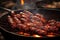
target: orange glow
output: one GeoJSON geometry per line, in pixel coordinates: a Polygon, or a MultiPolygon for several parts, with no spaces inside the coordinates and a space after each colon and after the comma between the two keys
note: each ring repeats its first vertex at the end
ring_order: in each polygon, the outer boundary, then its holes
{"type": "Polygon", "coordinates": [[[24,0],[21,0],[21,5],[24,5],[24,0]]]}
{"type": "Polygon", "coordinates": [[[49,37],[54,37],[56,35],[46,35],[49,37]]]}
{"type": "Polygon", "coordinates": [[[28,33],[24,33],[25,38],[26,37],[30,36],[30,34],[28,33]]]}
{"type": "Polygon", "coordinates": [[[38,38],[43,36],[37,35],[33,35],[33,37],[38,37],[38,38]]]}
{"type": "Polygon", "coordinates": [[[53,32],[50,33],[49,32],[47,36],[50,37],[54,37],[55,36],[53,32]]]}

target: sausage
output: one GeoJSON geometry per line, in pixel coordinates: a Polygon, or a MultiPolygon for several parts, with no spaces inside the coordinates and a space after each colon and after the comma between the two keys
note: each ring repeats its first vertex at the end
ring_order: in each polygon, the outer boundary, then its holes
{"type": "Polygon", "coordinates": [[[28,19],[22,18],[20,19],[22,23],[26,23],[30,21],[26,20],[28,19]]]}
{"type": "Polygon", "coordinates": [[[25,13],[30,16],[33,15],[31,12],[24,10],[24,14],[25,13]]]}
{"type": "Polygon", "coordinates": [[[39,27],[44,25],[43,24],[41,21],[37,21],[32,19],[31,20],[35,27],[36,25],[36,27],[39,26],[39,27]]]}
{"type": "Polygon", "coordinates": [[[27,14],[22,12],[19,13],[21,13],[23,17],[26,16],[27,17],[31,17],[27,14]],[[23,15],[24,15],[25,16],[23,16],[23,15]]]}
{"type": "Polygon", "coordinates": [[[29,20],[29,17],[25,16],[27,15],[23,15],[21,16],[27,20],[29,20]]]}
{"type": "Polygon", "coordinates": [[[30,22],[26,22],[25,25],[28,25],[26,26],[30,27],[34,26],[34,24],[30,22]]]}
{"type": "MultiPolygon", "coordinates": [[[[43,18],[39,18],[38,16],[32,16],[32,19],[37,21],[38,22],[42,23],[41,22],[43,23],[43,18]]],[[[45,22],[44,21],[44,23],[45,23],[45,22]]]]}
{"type": "Polygon", "coordinates": [[[43,17],[45,17],[41,14],[37,13],[35,15],[40,18],[43,17]]]}
{"type": "Polygon", "coordinates": [[[20,14],[16,14],[16,17],[20,19],[21,18],[20,14]]]}
{"type": "Polygon", "coordinates": [[[19,24],[22,22],[15,16],[13,18],[16,23],[19,24]]]}
{"type": "Polygon", "coordinates": [[[25,32],[29,30],[29,27],[24,24],[20,24],[16,25],[19,26],[17,28],[24,31],[25,32]]]}
{"type": "Polygon", "coordinates": [[[33,33],[33,31],[37,33],[38,34],[42,34],[43,35],[47,34],[47,32],[41,29],[39,29],[34,27],[30,27],[30,29],[33,33]]]}
{"type": "Polygon", "coordinates": [[[60,28],[60,22],[56,22],[56,26],[60,28]]]}
{"type": "Polygon", "coordinates": [[[50,23],[54,22],[55,24],[56,22],[56,20],[52,19],[52,20],[47,21],[50,23]]]}
{"type": "Polygon", "coordinates": [[[40,18],[36,16],[34,16],[31,17],[33,20],[40,21],[40,18]]]}
{"type": "Polygon", "coordinates": [[[37,13],[36,16],[40,18],[40,19],[44,24],[46,21],[46,20],[43,16],[43,15],[37,13]]]}
{"type": "Polygon", "coordinates": [[[47,34],[47,31],[39,29],[36,30],[38,34],[45,35],[47,34]]]}
{"type": "Polygon", "coordinates": [[[24,29],[26,26],[27,25],[21,24],[17,24],[18,28],[20,29],[24,29]]]}
{"type": "Polygon", "coordinates": [[[47,33],[43,30],[33,27],[29,27],[23,24],[19,24],[18,28],[25,30],[24,32],[29,30],[33,32],[34,31],[39,34],[45,34],[47,33]]]}
{"type": "Polygon", "coordinates": [[[21,12],[20,13],[21,17],[24,18],[29,21],[29,17],[31,17],[25,13],[21,12]]]}
{"type": "Polygon", "coordinates": [[[50,31],[54,32],[58,31],[58,28],[55,26],[51,26],[47,24],[46,26],[45,24],[44,30],[49,31],[50,33],[50,31]]]}
{"type": "Polygon", "coordinates": [[[34,24],[37,24],[35,25],[39,27],[38,28],[44,25],[42,24],[44,23],[35,21],[34,24]]]}
{"type": "Polygon", "coordinates": [[[12,27],[13,28],[17,27],[16,26],[16,24],[11,16],[8,16],[8,20],[12,27]]]}

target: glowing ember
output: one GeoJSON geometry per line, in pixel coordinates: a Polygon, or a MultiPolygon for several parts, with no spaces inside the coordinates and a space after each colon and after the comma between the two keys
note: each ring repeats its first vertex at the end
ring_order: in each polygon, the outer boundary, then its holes
{"type": "Polygon", "coordinates": [[[38,37],[38,38],[43,36],[37,35],[33,35],[33,37],[38,37]]]}
{"type": "Polygon", "coordinates": [[[50,33],[49,32],[47,36],[50,37],[54,37],[55,36],[53,32],[50,33]]]}
{"type": "Polygon", "coordinates": [[[46,35],[49,37],[54,37],[56,35],[46,35]]]}

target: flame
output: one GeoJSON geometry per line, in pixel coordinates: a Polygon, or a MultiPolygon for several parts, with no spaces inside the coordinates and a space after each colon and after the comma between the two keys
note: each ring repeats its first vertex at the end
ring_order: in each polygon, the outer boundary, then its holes
{"type": "Polygon", "coordinates": [[[24,0],[21,0],[21,5],[24,5],[24,0]]]}

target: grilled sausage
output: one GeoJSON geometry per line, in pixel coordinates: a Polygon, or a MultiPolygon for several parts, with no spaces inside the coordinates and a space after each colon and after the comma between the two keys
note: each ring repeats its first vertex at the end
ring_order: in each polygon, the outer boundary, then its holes
{"type": "Polygon", "coordinates": [[[43,16],[43,15],[37,13],[36,16],[40,18],[40,19],[44,24],[46,21],[46,20],[43,16]]]}
{"type": "Polygon", "coordinates": [[[14,19],[14,21],[18,24],[22,23],[21,22],[16,16],[12,18],[14,19]]]}
{"type": "Polygon", "coordinates": [[[47,34],[47,32],[41,29],[39,29],[34,27],[30,27],[30,29],[33,33],[33,31],[37,33],[38,34],[42,34],[43,35],[47,34]]]}
{"type": "Polygon", "coordinates": [[[12,27],[13,28],[17,27],[16,26],[16,24],[11,16],[8,16],[8,20],[12,27]]]}
{"type": "Polygon", "coordinates": [[[30,16],[33,15],[31,12],[25,10],[24,13],[25,13],[30,16]]]}
{"type": "Polygon", "coordinates": [[[21,15],[20,14],[16,14],[16,17],[20,19],[21,17],[21,15]]]}
{"type": "Polygon", "coordinates": [[[18,27],[16,28],[20,29],[20,30],[25,32],[29,30],[29,27],[24,24],[19,24],[17,25],[18,27]]]}
{"type": "Polygon", "coordinates": [[[60,22],[56,22],[56,26],[60,28],[60,22]]]}

